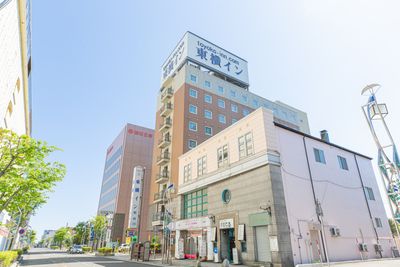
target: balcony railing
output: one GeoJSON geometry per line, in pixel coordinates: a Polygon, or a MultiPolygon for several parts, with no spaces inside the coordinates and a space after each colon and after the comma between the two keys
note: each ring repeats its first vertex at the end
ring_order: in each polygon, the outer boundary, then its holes
{"type": "Polygon", "coordinates": [[[152,217],[152,226],[157,226],[162,225],[165,217],[165,213],[163,212],[156,212],[158,213],[154,213],[152,217]]]}
{"type": "Polygon", "coordinates": [[[158,147],[160,148],[164,148],[168,146],[171,142],[171,140],[170,136],[166,136],[162,138],[161,138],[158,143],[158,147]]]}
{"type": "Polygon", "coordinates": [[[165,190],[163,190],[154,194],[154,202],[160,202],[165,201],[166,197],[165,199],[165,190]]]}
{"type": "Polygon", "coordinates": [[[170,153],[164,152],[162,152],[160,156],[157,157],[157,164],[159,164],[159,165],[169,161],[170,159],[170,153]]]}
{"type": "Polygon", "coordinates": [[[169,89],[164,89],[162,93],[161,94],[161,101],[165,101],[163,100],[168,99],[172,97],[173,96],[173,92],[172,88],[167,88],[169,89]]]}
{"type": "Polygon", "coordinates": [[[168,115],[172,110],[172,105],[171,103],[167,103],[165,104],[161,107],[160,114],[160,115],[164,117],[168,115]]]}
{"type": "Polygon", "coordinates": [[[156,183],[161,183],[159,184],[167,182],[169,179],[170,175],[168,171],[164,172],[159,173],[161,174],[157,174],[156,179],[156,183]]]}
{"type": "Polygon", "coordinates": [[[160,125],[160,131],[163,131],[169,129],[172,125],[172,119],[168,118],[161,124],[160,125]]]}

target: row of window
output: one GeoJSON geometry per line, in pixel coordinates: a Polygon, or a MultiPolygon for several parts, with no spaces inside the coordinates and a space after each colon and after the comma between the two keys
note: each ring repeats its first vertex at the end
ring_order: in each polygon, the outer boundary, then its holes
{"type": "Polygon", "coordinates": [[[208,215],[208,198],[207,189],[202,189],[191,193],[185,194],[183,200],[183,218],[188,219],[186,218],[191,218],[200,217],[208,215]]]}
{"type": "MultiPolygon", "coordinates": [[[[226,109],[226,105],[225,100],[218,98],[217,101],[217,106],[222,109],[226,109]]],[[[190,88],[189,91],[189,96],[193,98],[198,98],[198,91],[192,88],[190,88]]],[[[213,101],[212,95],[206,94],[204,96],[204,102],[211,104],[213,101]]],[[[231,111],[237,113],[239,112],[239,108],[237,104],[233,103],[231,103],[231,111]]],[[[191,113],[196,114],[197,114],[197,107],[193,105],[190,105],[189,110],[191,113]]],[[[249,114],[251,112],[247,109],[243,109],[242,112],[243,116],[245,116],[249,114]]]]}
{"type": "MultiPolygon", "coordinates": [[[[197,83],[197,76],[193,74],[191,74],[190,79],[192,83],[197,83]]],[[[246,94],[242,94],[241,97],[242,102],[247,103],[248,101],[248,97],[246,94]]],[[[258,100],[257,99],[253,99],[252,103],[256,108],[261,106],[258,100]]],[[[237,92],[234,90],[230,90],[229,93],[232,98],[236,98],[237,96],[237,92]]],[[[220,94],[224,94],[225,90],[226,89],[222,86],[218,86],[217,89],[220,94]]],[[[204,87],[209,88],[213,87],[212,86],[211,82],[206,80],[204,83],[204,87]]]]}
{"type": "MultiPolygon", "coordinates": [[[[197,123],[190,121],[189,122],[189,130],[197,132],[198,130],[198,128],[197,123]]],[[[204,131],[205,135],[212,136],[213,132],[213,128],[209,126],[205,126],[204,129],[204,131]]]]}
{"type": "MultiPolygon", "coordinates": [[[[324,151],[320,149],[314,148],[314,154],[316,162],[323,163],[321,164],[326,164],[325,156],[324,155],[324,151]]],[[[349,170],[346,158],[343,157],[338,155],[337,157],[338,159],[339,167],[344,170],[349,170]]]]}
{"type": "MultiPolygon", "coordinates": [[[[238,138],[238,143],[239,155],[240,159],[254,154],[254,150],[253,137],[251,131],[243,135],[238,138]]],[[[228,145],[226,144],[217,149],[217,154],[218,168],[228,165],[229,161],[229,154],[228,145]]],[[[207,157],[203,156],[197,160],[197,177],[201,177],[207,173],[207,157]]],[[[185,184],[192,179],[192,164],[190,163],[184,166],[183,180],[185,184]]],[[[189,147],[190,145],[190,141],[194,141],[189,139],[189,147]]]]}

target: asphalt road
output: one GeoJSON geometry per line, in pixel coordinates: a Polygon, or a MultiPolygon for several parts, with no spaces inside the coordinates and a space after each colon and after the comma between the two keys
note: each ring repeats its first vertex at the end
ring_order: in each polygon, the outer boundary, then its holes
{"type": "Polygon", "coordinates": [[[21,262],[21,266],[48,267],[56,266],[60,267],[81,266],[87,267],[92,266],[121,267],[149,267],[149,265],[133,262],[128,262],[111,258],[113,257],[102,257],[89,255],[75,254],[73,255],[63,252],[46,249],[31,249],[30,253],[23,256],[23,261],[21,262]]]}

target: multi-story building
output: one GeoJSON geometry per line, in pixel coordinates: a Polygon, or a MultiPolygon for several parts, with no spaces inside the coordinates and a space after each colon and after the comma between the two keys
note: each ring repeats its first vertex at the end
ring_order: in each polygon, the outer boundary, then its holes
{"type": "Polygon", "coordinates": [[[19,134],[30,134],[31,130],[31,85],[31,61],[30,0],[2,0],[0,3],[0,100],[0,127],[10,129],[19,134]]]}
{"type": "MultiPolygon", "coordinates": [[[[309,130],[307,115],[303,112],[280,102],[273,102],[250,92],[249,87],[247,68],[247,61],[191,33],[187,32],[162,67],[161,88],[158,97],[154,148],[150,200],[153,204],[151,208],[152,224],[147,226],[154,229],[155,234],[164,222],[165,208],[164,203],[174,195],[165,194],[168,183],[177,189],[178,181],[178,157],[247,115],[255,109],[262,106],[273,111],[275,121],[308,134],[309,130]]],[[[168,211],[174,215],[176,211],[168,211]]]]}
{"type": "Polygon", "coordinates": [[[41,238],[42,246],[43,247],[50,247],[52,243],[52,240],[56,232],[56,230],[44,230],[41,238]]]}
{"type": "MultiPolygon", "coordinates": [[[[31,131],[31,46],[31,37],[30,0],[0,0],[0,100],[0,128],[7,128],[19,134],[25,134],[30,135],[31,131]]],[[[11,238],[9,229],[2,226],[0,228],[0,250],[4,250],[8,239],[11,238]]],[[[0,215],[0,221],[4,224],[11,219],[7,212],[3,211],[0,215]]],[[[19,240],[19,233],[14,239],[19,240]]]]}
{"type": "MultiPolygon", "coordinates": [[[[131,124],[127,124],[120,133],[107,150],[103,177],[101,191],[98,208],[98,214],[103,214],[112,217],[109,229],[107,235],[106,241],[124,243],[129,223],[130,204],[132,185],[134,179],[134,171],[135,167],[140,167],[143,171],[143,197],[148,198],[151,171],[152,151],[154,136],[154,130],[131,124]]],[[[140,219],[140,225],[146,225],[147,221],[148,211],[147,202],[143,202],[140,219]]],[[[142,239],[147,239],[147,232],[141,231],[140,235],[142,239]]]]}
{"type": "Polygon", "coordinates": [[[329,138],[320,139],[276,122],[271,111],[263,108],[259,108],[246,117],[196,147],[179,158],[179,182],[178,197],[173,199],[166,209],[176,208],[176,213],[179,219],[167,226],[175,232],[175,258],[192,258],[197,254],[210,260],[217,259],[239,260],[245,263],[262,263],[266,265],[271,263],[275,266],[293,266],[297,264],[324,261],[339,261],[369,259],[392,256],[393,239],[371,162],[371,158],[329,142],[329,138]]]}

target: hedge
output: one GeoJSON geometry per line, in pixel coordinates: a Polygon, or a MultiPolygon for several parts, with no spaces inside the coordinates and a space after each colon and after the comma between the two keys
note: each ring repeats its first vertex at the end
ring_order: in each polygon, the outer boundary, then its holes
{"type": "Polygon", "coordinates": [[[21,256],[23,254],[23,250],[21,249],[15,249],[11,250],[17,252],[18,256],[21,256]]]}
{"type": "Polygon", "coordinates": [[[112,252],[112,248],[106,247],[101,247],[103,248],[99,248],[98,251],[98,252],[103,253],[105,254],[110,253],[112,252]]]}
{"type": "Polygon", "coordinates": [[[91,252],[92,250],[92,248],[88,246],[84,246],[83,248],[82,246],[82,251],[85,252],[91,252]]]}
{"type": "Polygon", "coordinates": [[[0,252],[0,266],[7,267],[11,265],[17,258],[18,256],[18,252],[16,251],[3,251],[5,252],[0,252]]]}
{"type": "Polygon", "coordinates": [[[60,249],[60,247],[58,246],[50,246],[51,249],[60,249]]]}
{"type": "Polygon", "coordinates": [[[26,246],[22,248],[23,254],[26,254],[28,252],[29,248],[30,247],[26,246]]]}

